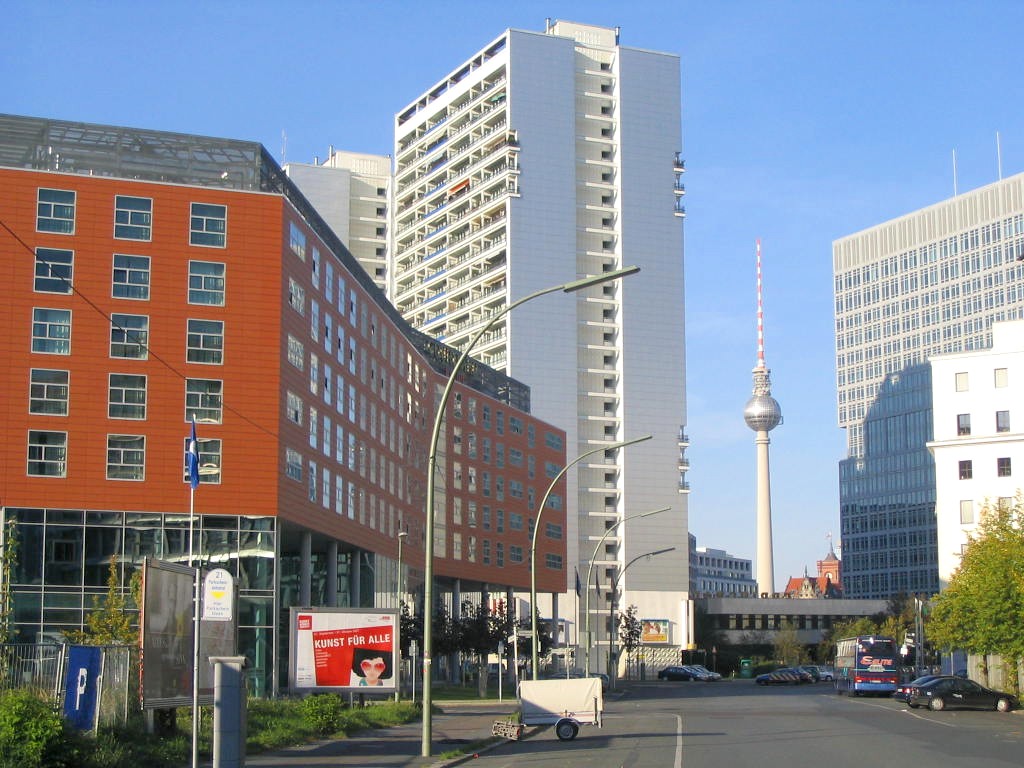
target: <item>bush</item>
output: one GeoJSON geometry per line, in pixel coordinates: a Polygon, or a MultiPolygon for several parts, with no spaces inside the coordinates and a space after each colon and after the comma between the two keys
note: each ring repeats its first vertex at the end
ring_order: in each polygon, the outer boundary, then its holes
{"type": "Polygon", "coordinates": [[[324,736],[336,733],[340,730],[345,707],[341,698],[334,693],[312,695],[304,699],[301,704],[302,715],[317,735],[324,736]]]}
{"type": "Polygon", "coordinates": [[[76,738],[65,741],[63,719],[53,706],[37,694],[24,688],[0,694],[0,768],[53,768],[67,764],[67,751],[77,743],[76,738]]]}

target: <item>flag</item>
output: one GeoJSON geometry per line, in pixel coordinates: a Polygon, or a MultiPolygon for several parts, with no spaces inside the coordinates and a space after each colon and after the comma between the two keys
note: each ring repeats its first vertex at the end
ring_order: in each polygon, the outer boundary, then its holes
{"type": "Polygon", "coordinates": [[[186,458],[190,485],[193,490],[197,488],[199,484],[199,456],[195,419],[193,415],[191,426],[191,434],[187,447],[186,458]]]}
{"type": "Polygon", "coordinates": [[[575,591],[578,598],[581,594],[581,585],[578,568],[575,568],[575,591]]]}

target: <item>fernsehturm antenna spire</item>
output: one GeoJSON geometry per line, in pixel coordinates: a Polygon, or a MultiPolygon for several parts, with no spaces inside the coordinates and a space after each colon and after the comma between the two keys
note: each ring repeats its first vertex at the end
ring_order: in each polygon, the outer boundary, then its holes
{"type": "Polygon", "coordinates": [[[760,239],[756,245],[757,305],[757,363],[753,370],[753,397],[747,402],[744,412],[745,423],[756,432],[755,442],[757,457],[757,533],[756,578],[759,592],[763,597],[774,594],[774,575],[771,512],[769,458],[769,432],[782,421],[781,407],[771,395],[770,372],[765,363],[764,339],[763,304],[760,239]]]}

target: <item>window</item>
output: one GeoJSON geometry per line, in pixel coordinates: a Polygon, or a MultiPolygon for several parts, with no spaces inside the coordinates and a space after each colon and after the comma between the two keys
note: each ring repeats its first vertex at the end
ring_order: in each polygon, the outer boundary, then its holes
{"type": "Polygon", "coordinates": [[[115,199],[115,216],[114,237],[118,239],[140,240],[147,241],[151,240],[153,202],[151,198],[146,198],[117,195],[115,199]]]}
{"type": "Polygon", "coordinates": [[[39,188],[38,192],[37,205],[37,231],[64,234],[74,234],[76,193],[72,191],[39,188]]]}
{"type": "Polygon", "coordinates": [[[997,388],[1004,388],[1008,386],[1008,368],[996,368],[994,371],[994,386],[997,388]]]}
{"type": "Polygon", "coordinates": [[[108,392],[108,417],[115,419],[146,419],[147,378],[143,375],[117,374],[110,374],[108,392]]]}
{"type": "Polygon", "coordinates": [[[187,329],[187,353],[186,358],[188,362],[219,365],[223,363],[223,343],[224,323],[220,321],[189,319],[187,329]]]}
{"type": "Polygon", "coordinates": [[[560,555],[549,553],[545,557],[545,563],[547,568],[560,571],[562,570],[563,557],[560,555]]]}
{"type": "Polygon", "coordinates": [[[960,500],[960,524],[971,524],[975,523],[974,514],[973,500],[960,500]]]}
{"type": "Polygon", "coordinates": [[[971,431],[970,414],[958,414],[957,419],[957,435],[960,436],[970,435],[971,431]]]}
{"type": "Polygon", "coordinates": [[[996,429],[997,433],[1010,432],[1010,416],[1009,411],[996,411],[996,429]]]}
{"type": "Polygon", "coordinates": [[[968,391],[968,372],[959,372],[955,374],[955,387],[958,392],[968,391]]]}
{"type": "Polygon", "coordinates": [[[34,288],[36,292],[67,294],[72,294],[73,258],[73,251],[61,249],[43,248],[37,248],[35,252],[35,265],[34,288]]]}
{"type": "Polygon", "coordinates": [[[188,288],[188,303],[221,306],[225,305],[225,263],[215,262],[193,261],[189,260],[188,288]]]}
{"type": "MultiPolygon", "coordinates": [[[[197,438],[197,445],[199,460],[199,482],[203,484],[221,484],[222,441],[218,439],[209,439],[197,438]]],[[[189,483],[189,474],[186,457],[190,438],[185,437],[183,447],[183,482],[189,483]]]]}
{"type": "Polygon", "coordinates": [[[145,300],[150,299],[150,258],[145,256],[114,254],[112,285],[112,297],[119,298],[145,300]]]}
{"type": "Polygon", "coordinates": [[[287,353],[289,362],[294,366],[301,371],[304,370],[304,344],[295,337],[290,334],[288,336],[288,346],[287,353]]]}
{"type": "Polygon", "coordinates": [[[966,460],[962,461],[959,461],[959,477],[961,480],[972,479],[973,475],[973,464],[971,460],[966,460]]]}
{"type": "Polygon", "coordinates": [[[224,248],[226,244],[226,206],[222,205],[198,203],[191,203],[191,210],[189,243],[193,245],[224,248]]]}
{"type": "Polygon", "coordinates": [[[293,278],[289,278],[289,305],[301,315],[305,316],[305,295],[304,288],[293,278]]]}
{"type": "Polygon", "coordinates": [[[545,534],[548,539],[561,540],[563,535],[563,530],[561,525],[553,523],[546,523],[546,527],[545,534]]]}
{"type": "Polygon", "coordinates": [[[145,437],[134,435],[108,435],[107,446],[106,477],[111,480],[118,480],[141,481],[145,479],[145,437]]]}
{"type": "Polygon", "coordinates": [[[302,402],[298,395],[289,391],[287,393],[286,404],[287,410],[286,415],[289,420],[298,425],[302,426],[302,402]]]}
{"type": "Polygon", "coordinates": [[[27,472],[28,476],[53,477],[66,477],[66,462],[67,432],[42,431],[30,430],[28,434],[27,472]]]}
{"type": "Polygon", "coordinates": [[[185,420],[187,421],[193,417],[199,422],[221,424],[223,420],[223,381],[219,380],[195,379],[186,379],[185,404],[185,420]]]}
{"type": "Polygon", "coordinates": [[[64,370],[32,369],[30,373],[30,413],[42,415],[61,415],[66,416],[68,412],[69,372],[64,370]]]}
{"type": "Polygon", "coordinates": [[[148,359],[148,329],[149,317],[144,315],[112,314],[111,319],[110,346],[110,356],[114,358],[143,359],[148,359]]]}
{"type": "Polygon", "coordinates": [[[71,310],[39,308],[33,308],[32,351],[41,353],[66,355],[70,354],[71,317],[71,310]]]}
{"type": "Polygon", "coordinates": [[[299,226],[295,222],[290,222],[290,248],[294,254],[304,261],[306,253],[306,245],[307,239],[305,234],[299,226]]]}
{"type": "Polygon", "coordinates": [[[1011,457],[1001,457],[997,459],[997,476],[1002,477],[1009,477],[1012,475],[1011,466],[1011,457]]]}
{"type": "Polygon", "coordinates": [[[294,480],[302,482],[302,457],[299,452],[291,448],[286,448],[286,476],[294,480]]]}

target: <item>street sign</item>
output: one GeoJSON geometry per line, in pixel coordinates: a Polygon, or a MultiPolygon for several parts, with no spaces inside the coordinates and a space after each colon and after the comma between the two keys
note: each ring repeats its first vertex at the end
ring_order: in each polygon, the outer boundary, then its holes
{"type": "Polygon", "coordinates": [[[234,580],[230,573],[222,568],[216,568],[207,574],[204,581],[203,606],[202,621],[231,621],[233,617],[234,599],[234,580]]]}

